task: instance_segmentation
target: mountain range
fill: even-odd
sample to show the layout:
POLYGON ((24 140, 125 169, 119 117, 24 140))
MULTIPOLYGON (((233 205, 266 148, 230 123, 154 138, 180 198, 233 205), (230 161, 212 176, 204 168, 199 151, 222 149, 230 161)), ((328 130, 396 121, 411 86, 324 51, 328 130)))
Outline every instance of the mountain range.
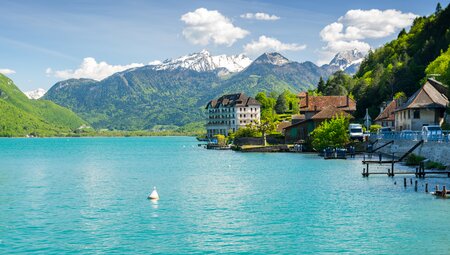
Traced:
POLYGON ((275 92, 280 93, 285 90, 297 92, 315 88, 320 78, 326 78, 336 71, 350 66, 357 61, 357 51, 348 55, 343 54, 328 65, 318 66, 308 61, 301 63, 290 60, 278 53, 264 53, 253 61, 243 55, 225 56, 227 55, 212 56, 207 50, 202 51, 172 60, 167 60, 113 74, 100 81, 89 79, 71 79, 59 82, 50 88, 43 98, 54 102, 70 109, 97 128, 120 129, 128 130, 149 129, 157 125, 180 125, 203 120, 204 116, 202 108, 210 100, 224 93, 243 92, 253 97, 259 92, 275 92), (344 60, 346 55, 351 57, 346 63, 344 60))

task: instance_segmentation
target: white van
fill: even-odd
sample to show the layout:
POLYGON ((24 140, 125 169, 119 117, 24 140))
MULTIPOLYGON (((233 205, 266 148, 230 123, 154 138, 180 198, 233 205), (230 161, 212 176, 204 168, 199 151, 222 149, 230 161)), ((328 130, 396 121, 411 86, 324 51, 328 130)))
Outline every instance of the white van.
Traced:
POLYGON ((363 129, 361 124, 350 124, 349 127, 349 134, 351 139, 357 139, 362 141, 364 136, 363 129))

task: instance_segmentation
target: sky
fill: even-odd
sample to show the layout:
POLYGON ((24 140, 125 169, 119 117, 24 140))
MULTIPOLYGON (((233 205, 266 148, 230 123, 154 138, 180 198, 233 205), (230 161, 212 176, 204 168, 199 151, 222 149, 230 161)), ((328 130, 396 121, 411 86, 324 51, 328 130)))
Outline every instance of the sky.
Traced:
POLYGON ((265 52, 279 52, 291 60, 300 62, 311 61, 319 65, 328 63, 337 52, 356 48, 363 51, 376 48, 395 38, 402 28, 409 28, 416 16, 425 16, 433 13, 438 2, 445 8, 450 1, 416 0, 385 0, 369 1, 357 0, 335 1, 330 0, 314 1, 277 1, 261 0, 245 1, 241 0, 213 1, 174 0, 156 1, 144 0, 50 1, 2 0, 0 20, 0 72, 11 78, 23 92, 40 88, 48 89, 58 81, 70 78, 91 78, 100 80, 115 72, 189 54, 206 49, 213 55, 225 54, 234 55, 242 53, 253 59, 265 52))

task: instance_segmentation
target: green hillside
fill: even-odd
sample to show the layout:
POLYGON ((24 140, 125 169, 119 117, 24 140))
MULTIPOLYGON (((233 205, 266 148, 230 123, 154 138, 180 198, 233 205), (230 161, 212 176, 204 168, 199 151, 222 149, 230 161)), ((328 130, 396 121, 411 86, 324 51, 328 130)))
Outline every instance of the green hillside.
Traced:
POLYGON ((423 83, 427 75, 438 72, 439 76, 436 78, 444 82, 448 82, 448 63, 449 59, 447 51, 450 45, 450 6, 427 17, 420 17, 416 18, 409 32, 403 30, 399 33, 398 38, 390 42, 370 53, 362 63, 359 70, 355 75, 352 82, 349 86, 350 90, 358 101, 358 106, 357 113, 358 117, 362 117, 367 107, 373 117, 378 113, 378 108, 382 101, 392 99, 396 92, 404 92, 408 96, 412 95, 423 83), (436 60, 435 64, 429 65, 436 60))
POLYGON ((28 135, 41 136, 51 136, 68 134, 82 125, 86 123, 73 112, 50 101, 44 100, 31 100, 26 97, 9 78, 0 73, 0 136, 24 136, 28 135))

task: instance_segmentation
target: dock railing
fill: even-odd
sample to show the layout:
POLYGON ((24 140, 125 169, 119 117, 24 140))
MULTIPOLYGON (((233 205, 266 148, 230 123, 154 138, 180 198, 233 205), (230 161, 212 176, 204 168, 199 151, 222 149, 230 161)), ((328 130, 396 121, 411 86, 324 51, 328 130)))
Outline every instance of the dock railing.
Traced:
POLYGON ((450 143, 450 130, 445 130, 438 133, 425 133, 421 131, 414 131, 402 132, 398 131, 379 133, 370 133, 371 140, 379 139, 377 140, 397 140, 414 141, 418 141, 422 140, 425 142, 430 142, 428 141, 437 142, 450 143))

